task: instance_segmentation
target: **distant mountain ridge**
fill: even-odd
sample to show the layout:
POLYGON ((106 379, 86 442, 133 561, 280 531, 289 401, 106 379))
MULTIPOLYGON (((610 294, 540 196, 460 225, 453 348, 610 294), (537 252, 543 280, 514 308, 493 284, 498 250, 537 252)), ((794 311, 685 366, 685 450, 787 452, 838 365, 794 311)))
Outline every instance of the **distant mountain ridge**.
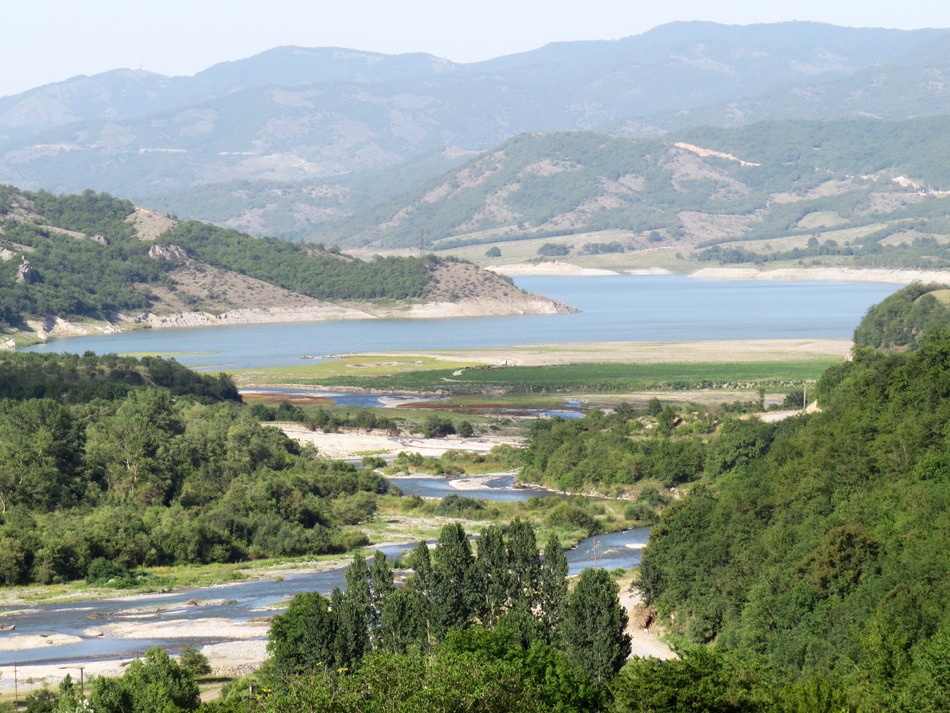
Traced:
POLYGON ((423 232, 436 249, 620 229, 632 237, 626 249, 648 249, 647 232, 656 243, 672 241, 687 249, 705 243, 810 233, 824 225, 865 226, 889 220, 922 220, 921 228, 943 227, 943 216, 950 211, 950 117, 940 116, 893 122, 857 118, 832 122, 782 120, 729 129, 711 127, 688 129, 654 139, 631 139, 590 132, 520 134, 396 199, 314 228, 312 239, 374 249, 416 246, 423 232))
POLYGON ((218 64, 192 77, 167 77, 143 71, 117 70, 90 77, 78 77, 0 99, 0 183, 65 192, 104 190, 189 217, 206 218, 259 233, 298 238, 326 223, 342 220, 394 194, 381 186, 399 183, 403 192, 452 168, 466 152, 486 150, 522 133, 597 129, 628 136, 651 136, 702 124, 740 125, 763 119, 874 116, 896 119, 950 112, 950 93, 944 83, 950 72, 950 31, 933 29, 911 31, 847 28, 799 22, 744 26, 689 22, 668 24, 623 40, 557 43, 539 49, 471 64, 457 64, 425 54, 388 55, 336 48, 279 47, 245 59, 218 64), (310 195, 337 192, 325 184, 342 182, 352 191, 340 204, 310 195), (195 212, 192 191, 198 188, 217 208, 195 212), (222 210, 241 195, 252 195, 254 206, 222 210), (396 169, 392 180, 362 179, 396 169), (301 199, 289 199, 279 186, 291 186, 301 199))
POLYGON ((239 179, 312 179, 393 165, 421 152, 454 145, 481 150, 521 132, 588 129, 629 116, 697 107, 823 77, 835 77, 896 60, 946 34, 938 30, 861 30, 809 23, 739 26, 676 22, 624 40, 553 44, 533 51, 463 66, 422 54, 392 56, 336 49, 277 48, 247 59, 219 64, 192 77, 172 77, 126 70, 72 79, 0 100, 0 181, 63 192, 94 187, 137 197, 197 184, 239 179))

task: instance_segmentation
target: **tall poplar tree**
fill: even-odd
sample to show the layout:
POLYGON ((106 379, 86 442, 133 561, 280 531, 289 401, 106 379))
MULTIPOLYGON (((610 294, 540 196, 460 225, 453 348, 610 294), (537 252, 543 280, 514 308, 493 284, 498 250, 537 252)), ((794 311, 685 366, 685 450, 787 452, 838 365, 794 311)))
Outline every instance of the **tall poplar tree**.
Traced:
POLYGON ((540 593, 539 602, 543 618, 552 634, 559 632, 563 619, 563 613, 564 603, 568 594, 568 584, 567 577, 569 569, 567 560, 560 541, 556 534, 552 532, 545 546, 540 578, 540 593))
POLYGON ((583 571, 571 593, 565 601, 563 623, 561 627, 562 638, 569 661, 589 674, 595 682, 603 684, 610 680, 622 667, 630 652, 631 637, 625 632, 628 618, 618 599, 618 586, 608 571, 587 569, 583 571))
POLYGON ((508 553, 501 528, 492 524, 483 531, 477 542, 477 557, 474 568, 474 586, 477 602, 474 613, 484 626, 493 627, 509 605, 510 577, 508 553))
POLYGON ((471 622, 473 601, 472 580, 473 559, 471 547, 464 530, 459 523, 448 523, 442 529, 434 555, 433 628, 437 639, 441 640, 450 629, 468 626, 471 622))

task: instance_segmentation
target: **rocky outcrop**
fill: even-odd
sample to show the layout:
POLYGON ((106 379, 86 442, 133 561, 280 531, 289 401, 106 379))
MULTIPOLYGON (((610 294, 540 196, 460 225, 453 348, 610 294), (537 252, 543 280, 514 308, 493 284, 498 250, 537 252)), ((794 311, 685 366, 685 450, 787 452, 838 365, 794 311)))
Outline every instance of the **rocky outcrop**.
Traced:
POLYGON ((163 259, 176 264, 185 262, 188 258, 186 251, 181 247, 177 245, 164 245, 154 244, 149 250, 149 257, 156 259, 163 259))
POLYGON ((38 279, 38 275, 35 270, 24 256, 20 265, 17 270, 16 282, 29 285, 34 283, 38 279))

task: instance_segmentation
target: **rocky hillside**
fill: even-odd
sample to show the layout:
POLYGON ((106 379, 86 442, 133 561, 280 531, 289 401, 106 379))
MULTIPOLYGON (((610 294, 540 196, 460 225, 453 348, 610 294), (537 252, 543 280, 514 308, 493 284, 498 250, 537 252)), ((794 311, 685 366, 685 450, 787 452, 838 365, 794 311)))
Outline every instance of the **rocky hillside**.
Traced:
POLYGON ((0 187, 0 328, 7 333, 4 346, 13 346, 29 332, 40 336, 110 331, 138 326, 170 326, 335 319, 370 319, 395 313, 404 316, 547 313, 571 309, 552 300, 522 293, 507 279, 465 263, 434 258, 380 258, 364 262, 348 256, 335 247, 329 249, 256 238, 201 223, 177 221, 105 194, 87 193, 61 197, 0 187))
MULTIPOLYGON (((512 139, 402 198, 322 229, 316 236, 379 247, 406 247, 417 244, 421 232, 438 250, 587 233, 572 245, 572 254, 645 250, 665 245, 685 249, 723 244, 736 251, 736 244, 801 235, 803 241, 830 229, 861 228, 885 244, 933 239, 943 243, 950 230, 945 217, 950 211, 950 150, 945 138, 950 129, 948 116, 893 122, 866 119, 831 122, 773 121, 735 129, 694 129, 655 139, 627 139, 586 132, 523 135, 512 139), (598 231, 621 231, 621 238, 597 236, 598 231)), ((772 252, 782 253, 778 242, 772 252)))
MULTIPOLYGON (((149 205, 149 198, 162 196, 162 209, 193 218, 210 219, 185 191, 197 186, 221 186, 220 203, 236 189, 235 182, 268 183, 243 189, 262 201, 275 184, 300 183, 299 200, 277 211, 285 201, 279 194, 259 207, 258 222, 237 204, 218 223, 240 218, 234 227, 285 236, 351 210, 350 196, 328 195, 327 180, 385 169, 436 155, 449 162, 460 151, 484 150, 522 132, 580 130, 609 126, 620 132, 661 132, 683 125, 669 119, 695 110, 698 123, 716 115, 713 109, 784 91, 781 116, 799 116, 799 107, 815 106, 816 88, 852 78, 851 94, 881 97, 866 106, 859 98, 844 105, 826 100, 810 116, 863 116, 884 104, 889 118, 950 111, 941 73, 950 65, 936 48, 946 44, 947 30, 904 31, 842 28, 812 23, 784 23, 743 27, 700 22, 671 24, 619 41, 558 43, 534 51, 463 66, 426 55, 390 56, 332 48, 280 47, 248 59, 217 65, 190 78, 123 70, 69 80, 0 99, 0 182, 54 191, 107 190, 149 205), (890 82, 887 96, 881 94, 877 69, 910 64, 924 72, 912 85, 923 99, 906 101, 911 84, 890 82)), ((414 176, 398 173, 403 190, 413 184, 414 176)))

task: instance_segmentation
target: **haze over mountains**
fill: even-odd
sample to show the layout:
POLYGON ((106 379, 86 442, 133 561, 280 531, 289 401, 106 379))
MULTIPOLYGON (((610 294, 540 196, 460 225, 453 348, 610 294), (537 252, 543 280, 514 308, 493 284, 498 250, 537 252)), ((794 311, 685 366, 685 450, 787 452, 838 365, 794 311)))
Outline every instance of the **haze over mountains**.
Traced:
MULTIPOLYGON (((169 77, 127 69, 69 80, 0 99, 0 183, 60 192, 101 189, 181 216, 207 219, 260 234, 319 240, 326 236, 345 242, 353 214, 385 216, 380 204, 426 183, 484 151, 521 133, 595 130, 626 137, 651 137, 700 125, 739 126, 764 119, 805 118, 818 120, 870 117, 892 120, 950 113, 950 30, 851 29, 813 23, 731 26, 696 22, 671 24, 619 41, 556 43, 533 51, 462 66, 421 53, 393 56, 341 49, 277 48, 248 59, 216 65, 192 77, 169 77)), ((482 197, 468 215, 433 237, 453 236, 485 205, 482 197)))

